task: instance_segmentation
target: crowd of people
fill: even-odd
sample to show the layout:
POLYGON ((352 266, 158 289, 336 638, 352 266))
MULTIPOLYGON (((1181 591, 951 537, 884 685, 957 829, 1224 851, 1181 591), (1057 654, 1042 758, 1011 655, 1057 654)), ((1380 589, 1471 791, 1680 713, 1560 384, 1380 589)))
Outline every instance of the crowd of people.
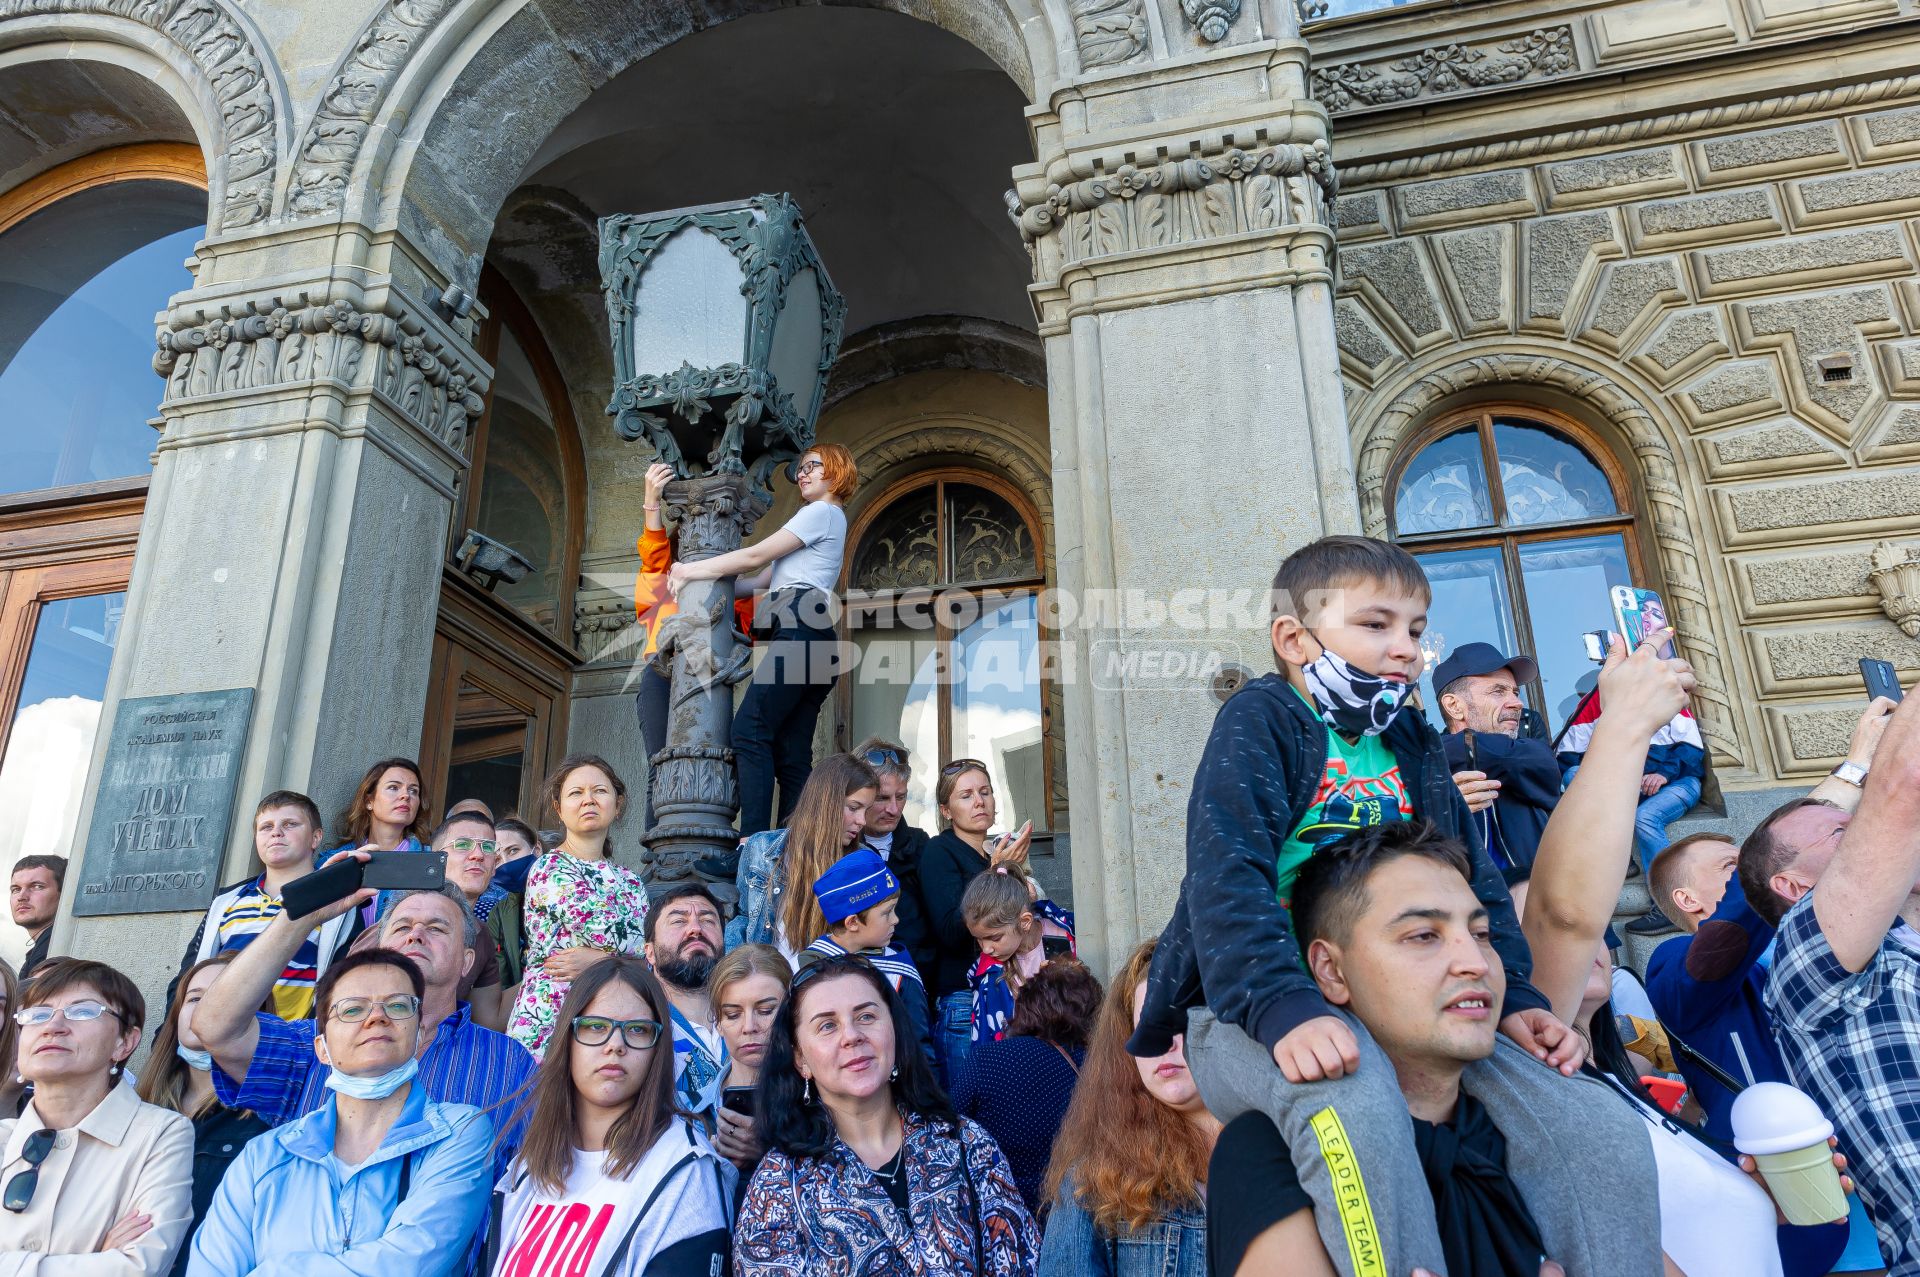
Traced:
MULTIPOLYGON (((5 990, 12 1089, 0 1094, 0 1257, 26 1277, 693 1277, 1291 1277, 1299 1275, 1810 1277, 1831 1272, 1920 1273, 1920 707, 1868 704, 1842 768, 1736 843, 1715 834, 1665 838, 1702 768, 1685 661, 1616 641, 1558 751, 1526 728, 1527 659, 1468 644, 1436 670, 1438 732, 1414 701, 1430 587, 1414 558, 1366 537, 1328 537, 1289 554, 1274 580, 1273 672, 1246 684, 1218 713, 1190 790, 1186 873, 1164 934, 1121 956, 1105 983, 1078 956, 1074 921, 1032 874, 1030 826, 1004 830, 990 767, 963 757, 937 769, 937 833, 904 818, 915 762, 898 742, 877 738, 815 762, 807 755, 823 691, 794 673, 832 632, 790 605, 763 636, 791 677, 753 685, 739 711, 741 846, 704 867, 736 888, 643 882, 613 832, 638 798, 606 757, 568 756, 518 817, 459 800, 440 819, 416 762, 375 761, 331 832, 309 796, 282 789, 259 798, 252 831, 259 872, 219 890, 186 950, 139 1077, 127 1073, 149 1020, 141 990, 110 962, 44 953, 65 863, 19 863, 12 912, 41 952, 5 990), (288 885, 336 861, 431 848, 447 857, 438 889, 362 890, 290 918, 288 885), (1797 1132, 1837 1189, 1827 1210, 1783 1193, 1778 1143, 1756 1143, 1751 1119, 1789 1082, 1831 1127, 1797 1132), (1643 873, 1666 941, 1638 983, 1616 972, 1611 916, 1632 873, 1643 873)), ((684 584, 731 574, 803 605, 837 580, 852 459, 823 445, 795 467, 805 506, 787 526, 738 554, 678 565, 657 509, 670 473, 650 473, 643 558, 668 587, 640 591, 650 637, 684 584)), ((638 692, 643 730, 664 739, 662 671, 638 692)))

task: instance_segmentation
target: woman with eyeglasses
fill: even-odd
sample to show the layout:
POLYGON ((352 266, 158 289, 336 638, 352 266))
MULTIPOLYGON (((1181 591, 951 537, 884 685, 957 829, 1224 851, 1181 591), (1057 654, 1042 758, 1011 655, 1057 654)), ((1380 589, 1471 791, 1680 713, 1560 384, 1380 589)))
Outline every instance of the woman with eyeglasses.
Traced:
POLYGON ((50 1263, 65 1277, 160 1277, 167 1273, 192 1221, 193 1129, 184 1116, 142 1101, 124 1080, 125 1063, 141 1041, 145 1001, 131 980, 106 964, 62 957, 42 964, 22 987, 13 1018, 20 1029, 15 1067, 34 1092, 17 1119, 0 1121, 0 1250, 8 1271, 23 1271, 28 1264, 50 1263))
MULTIPOLYGON (((235 956, 230 951, 192 965, 178 984, 178 993, 156 1036, 136 1090, 142 1101, 180 1113, 192 1122, 194 1134, 192 1221, 195 1228, 205 1216, 223 1176, 248 1142, 272 1127, 250 1110, 227 1107, 218 1100, 212 1078, 213 1059, 192 1027, 193 1013, 205 993, 235 956)), ((190 1248, 181 1246, 171 1270, 175 1277, 185 1272, 190 1248)))
POLYGON ((888 980, 862 957, 826 957, 800 970, 772 1029, 758 1091, 757 1127, 769 1151, 753 1176, 736 1231, 734 1277, 838 1277, 850 1273, 886 1274, 890 1277, 1022 1277, 1035 1271, 1040 1239, 1003 1154, 981 1127, 956 1115, 920 1051, 911 1047, 913 1029, 888 980))
POLYGON ((973 999, 968 975, 978 956, 977 944, 967 925, 961 903, 968 886, 979 873, 1003 864, 1024 869, 1031 839, 1031 821, 1012 834, 989 837, 999 813, 988 765, 974 758, 955 759, 940 770, 935 789, 936 805, 947 828, 929 840, 920 855, 919 878, 923 911, 936 957, 932 969, 921 971, 935 1005, 933 1036, 936 1059, 949 1087, 972 1048, 973 999))
POLYGON ((727 1264, 735 1169, 716 1154, 701 1129, 675 1108, 667 996, 643 959, 621 955, 600 961, 572 983, 522 1111, 528 1113, 525 1141, 494 1193, 499 1224, 489 1242, 493 1274, 571 1274, 577 1277, 704 1277, 727 1264))
POLYGON ((316 988, 314 1052, 330 1069, 326 1085, 334 1092, 323 1106, 250 1142, 224 1177, 192 1242, 188 1277, 244 1277, 266 1268, 280 1276, 444 1277, 467 1270, 484 1214, 492 1164, 493 1122, 474 1106, 432 1101, 417 1078, 423 974, 411 959, 393 950, 376 948, 349 955, 329 968, 316 988))
POLYGON ((697 614, 711 606, 707 592, 687 589, 696 583, 734 577, 736 595, 765 590, 755 609, 755 631, 763 637, 766 653, 735 714, 731 737, 738 773, 741 834, 746 837, 785 823, 794 811, 812 766, 812 744, 817 717, 843 665, 834 602, 844 559, 847 522, 843 506, 857 488, 859 474, 851 453, 841 444, 824 443, 807 450, 793 471, 803 506, 782 527, 752 546, 692 562, 682 560, 672 565, 668 584, 681 604, 697 614), (778 815, 774 815, 775 780, 779 787, 778 815))
POLYGON ((826 930, 826 922, 811 888, 816 880, 863 837, 867 808, 874 801, 879 781, 872 768, 852 755, 836 754, 824 758, 814 770, 785 829, 764 831, 745 840, 737 870, 738 912, 725 931, 729 950, 745 943, 773 944, 794 965, 799 952, 826 930))

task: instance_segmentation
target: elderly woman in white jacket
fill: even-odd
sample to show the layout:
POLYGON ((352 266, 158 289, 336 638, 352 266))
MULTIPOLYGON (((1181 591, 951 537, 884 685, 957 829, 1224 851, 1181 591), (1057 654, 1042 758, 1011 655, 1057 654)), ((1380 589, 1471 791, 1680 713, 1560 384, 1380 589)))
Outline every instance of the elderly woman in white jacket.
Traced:
POLYGON ((139 1100, 125 1075, 125 1064, 138 1046, 144 1025, 144 1000, 129 978, 105 964, 68 958, 42 964, 23 986, 14 1016, 20 1027, 16 1070, 36 1090, 18 1118, 0 1123, 0 1273, 13 1277, 160 1277, 167 1273, 192 1221, 193 1130, 188 1118, 139 1100))

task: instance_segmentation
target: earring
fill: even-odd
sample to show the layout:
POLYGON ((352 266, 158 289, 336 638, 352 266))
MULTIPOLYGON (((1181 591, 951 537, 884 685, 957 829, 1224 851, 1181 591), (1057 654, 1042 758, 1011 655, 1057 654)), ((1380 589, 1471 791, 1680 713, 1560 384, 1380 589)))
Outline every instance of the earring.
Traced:
POLYGON ((890 1080, 897 1081, 899 1076, 899 1069, 897 1065, 895 1065, 890 1074, 890 1080))
POLYGON ((803 1103, 811 1103, 812 1099, 811 1086, 811 1079, 808 1077, 803 1080, 803 1103))

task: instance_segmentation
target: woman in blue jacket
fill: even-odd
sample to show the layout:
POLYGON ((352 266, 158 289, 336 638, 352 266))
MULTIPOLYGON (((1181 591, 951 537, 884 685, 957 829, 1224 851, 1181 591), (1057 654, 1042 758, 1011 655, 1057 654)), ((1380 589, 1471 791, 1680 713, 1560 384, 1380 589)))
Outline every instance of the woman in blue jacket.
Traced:
POLYGON ((317 987, 315 1053, 331 1070, 327 1084, 335 1093, 324 1106, 251 1142, 226 1174, 193 1243, 187 1277, 340 1277, 344 1275, 438 1277, 465 1270, 484 1214, 492 1169, 492 1122, 472 1106, 434 1102, 416 1080, 423 975, 411 960, 391 950, 372 949, 348 956, 328 969, 317 987))

